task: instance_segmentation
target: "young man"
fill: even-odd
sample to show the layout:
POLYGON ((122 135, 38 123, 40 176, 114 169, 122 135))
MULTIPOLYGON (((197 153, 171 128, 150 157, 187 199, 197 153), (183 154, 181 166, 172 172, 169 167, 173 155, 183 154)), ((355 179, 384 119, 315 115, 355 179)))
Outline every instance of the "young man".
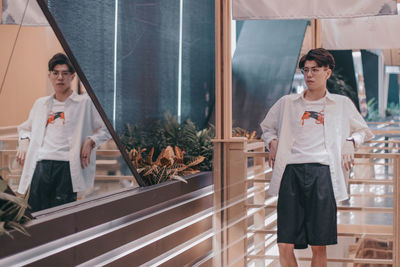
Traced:
POLYGON ((273 170, 269 193, 273 195, 278 195, 278 242, 281 266, 286 267, 297 266, 293 248, 305 248, 311 244, 313 254, 311 266, 323 267, 327 265, 326 245, 337 244, 336 202, 343 200, 348 198, 345 180, 342 167, 348 171, 353 163, 354 148, 373 136, 362 117, 348 97, 332 94, 327 91, 326 84, 333 71, 335 64, 333 56, 325 49, 320 48, 311 50, 300 59, 299 66, 304 76, 307 88, 302 94, 287 95, 278 100, 270 110, 261 125, 264 141, 270 152, 269 163, 273 170))
POLYGON ((30 185, 29 204, 32 212, 75 201, 77 196, 77 192, 86 190, 93 185, 95 170, 95 148, 110 138, 109 133, 88 95, 78 95, 71 88, 71 83, 75 76, 75 70, 66 55, 60 53, 53 56, 48 63, 48 76, 55 93, 38 99, 34 104, 28 119, 18 127, 19 137, 19 147, 17 153, 17 160, 23 167, 18 193, 25 194, 30 185))

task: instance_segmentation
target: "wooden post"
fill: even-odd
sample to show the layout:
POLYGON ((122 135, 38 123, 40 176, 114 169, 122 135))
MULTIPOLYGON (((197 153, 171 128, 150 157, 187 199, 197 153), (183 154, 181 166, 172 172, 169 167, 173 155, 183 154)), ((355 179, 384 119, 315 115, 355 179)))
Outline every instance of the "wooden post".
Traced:
POLYGON ((247 175, 247 158, 244 152, 247 144, 247 138, 233 138, 224 142, 217 140, 214 141, 214 212, 214 229, 215 233, 213 243, 214 257, 213 262, 213 266, 246 266, 247 240, 247 231, 246 206, 247 189, 245 180, 247 175))
MULTIPOLYGON (((265 179, 264 171, 266 166, 265 159, 264 157, 254 157, 254 179, 265 179)), ((255 191, 254 200, 254 204, 264 205, 266 200, 265 195, 266 194, 265 189, 265 183, 254 183, 255 191)), ((261 232, 256 232, 254 236, 255 252, 260 255, 265 255, 265 234, 261 232)), ((265 209, 261 209, 255 213, 254 218, 254 228, 257 230, 263 230, 265 223, 265 209)), ((255 261, 256 267, 265 267, 265 259, 260 259, 255 261)), ((264 144, 262 147, 256 149, 255 152, 265 152, 264 144)))
POLYGON ((393 160, 393 183, 394 188, 393 193, 393 228, 394 234, 393 232, 394 237, 393 248, 393 266, 399 266, 400 262, 400 241, 399 212, 398 210, 400 206, 400 199, 399 195, 400 189, 400 184, 399 180, 400 174, 400 157, 396 156, 393 160))
POLYGON ((215 0, 215 91, 216 137, 214 141, 214 164, 213 168, 214 184, 214 208, 215 212, 213 220, 215 233, 213 243, 214 256, 213 261, 213 266, 246 266, 245 258, 247 250, 246 234, 247 228, 247 223, 245 219, 246 211, 245 203, 246 187, 247 158, 245 156, 244 151, 247 142, 247 138, 232 138, 232 77, 231 54, 231 0, 215 0), (228 204, 237 199, 243 199, 236 204, 227 208, 228 204))
POLYGON ((311 21, 312 37, 312 47, 313 49, 322 47, 322 34, 321 21, 318 19, 314 19, 311 21))
POLYGON ((226 238, 225 252, 227 261, 225 266, 246 266, 247 240, 247 223, 246 212, 247 194, 246 181, 245 181, 247 174, 247 158, 244 153, 247 143, 247 138, 238 138, 237 142, 229 142, 226 147, 226 151, 225 166, 226 174, 225 178, 226 182, 225 191, 226 193, 224 202, 227 204, 237 203, 226 209, 226 216, 224 221, 227 229, 223 231, 226 238))
POLYGON ((215 89, 216 131, 216 139, 230 140, 232 136, 232 74, 231 51, 231 9, 230 0, 216 0, 215 3, 215 81, 216 79, 215 89))

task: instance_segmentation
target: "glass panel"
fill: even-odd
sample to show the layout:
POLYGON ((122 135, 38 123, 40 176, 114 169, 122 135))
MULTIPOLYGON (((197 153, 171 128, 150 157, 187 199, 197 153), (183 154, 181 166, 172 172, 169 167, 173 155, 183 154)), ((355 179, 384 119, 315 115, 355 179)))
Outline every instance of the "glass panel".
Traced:
POLYGON ((241 127, 251 132, 256 131, 260 133, 260 124, 267 112, 279 98, 291 92, 293 77, 295 73, 299 54, 304 37, 307 21, 303 20, 272 20, 268 21, 259 20, 255 21, 241 21, 233 22, 236 26, 236 49, 232 48, 234 53, 232 59, 232 114, 234 127, 241 127))
MULTIPOLYGON (((174 0, 159 1, 150 3, 139 0, 129 1, 85 1, 73 0, 68 2, 49 0, 47 3, 50 13, 54 18, 79 65, 83 71, 106 114, 134 159, 135 166, 142 172, 149 164, 156 162, 162 150, 169 146, 178 146, 183 152, 184 163, 193 157, 206 156, 205 160, 191 171, 211 171, 212 145, 210 141, 212 130, 199 133, 201 129, 208 127, 214 100, 214 2, 209 0, 205 2, 174 0), (189 137, 182 132, 186 129, 198 132, 189 137), (192 120, 195 124, 185 123, 186 118, 192 120), (155 153, 150 156, 153 147, 155 153), (166 119, 166 114, 173 115, 166 119)), ((144 176, 145 185, 157 183, 163 179, 154 179, 144 176)))
MULTIPOLYGON (((96 197, 128 187, 137 186, 136 182, 113 140, 106 140, 111 137, 95 108, 78 76, 70 73, 66 64, 55 64, 55 70, 59 66, 66 66, 66 74, 60 73, 56 76, 48 70, 48 61, 57 53, 64 53, 62 47, 36 1, 10 1, 3 0, 2 24, 0 25, 1 53, 2 59, 10 64, 3 64, 0 68, 0 82, 1 86, 0 101, 0 133, 1 141, 0 152, 1 176, 8 181, 11 188, 16 192, 20 185, 20 193, 24 192, 26 188, 23 184, 21 176, 26 177, 28 186, 34 170, 38 169, 35 161, 48 160, 69 161, 71 176, 68 181, 72 181, 77 200, 86 199, 90 197, 96 197), (27 121, 31 110, 35 110, 32 120, 32 127, 28 131, 30 136, 29 147, 25 164, 25 171, 16 159, 18 136, 17 126, 27 121), (92 136, 100 147, 95 149, 95 153, 90 154, 93 165, 84 168, 80 166, 81 147, 88 136, 92 136), (70 87, 77 95, 74 99, 73 95, 64 102, 57 103, 51 95, 66 89, 69 93, 70 87), (49 140, 68 140, 54 145, 57 149, 51 152, 48 148, 53 146, 49 140), (76 109, 71 109, 71 103, 77 103, 76 109), (55 112, 53 121, 50 113, 55 112), (42 134, 38 134, 38 129, 43 130, 42 134), (43 103, 49 103, 48 109, 43 103), (68 148, 59 150, 60 146, 68 148), (60 105, 61 110, 55 110, 60 105), (77 114, 77 109, 82 111, 77 114), (54 125, 54 130, 49 129, 54 125), (42 136, 44 141, 40 143, 42 136), (43 119, 44 123, 38 121, 43 119)), ((59 205, 59 202, 50 204, 48 199, 42 201, 39 210, 59 205)), ((45 210, 35 215, 45 214, 45 210)), ((62 177, 56 174, 56 179, 62 177)))

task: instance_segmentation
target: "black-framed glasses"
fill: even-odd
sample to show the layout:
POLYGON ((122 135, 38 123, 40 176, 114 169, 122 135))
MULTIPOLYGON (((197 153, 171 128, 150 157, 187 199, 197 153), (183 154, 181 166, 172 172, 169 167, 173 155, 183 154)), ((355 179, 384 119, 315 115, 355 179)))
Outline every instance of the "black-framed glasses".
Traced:
POLYGON ((50 71, 50 72, 53 77, 57 77, 61 74, 62 77, 66 77, 71 75, 71 72, 67 71, 58 71, 52 70, 54 71, 50 71))
MULTIPOLYGON (((302 75, 303 74, 307 74, 311 71, 312 74, 315 75, 321 72, 323 68, 324 67, 314 67, 310 68, 304 67, 306 68, 301 68, 302 75)), ((324 70, 326 70, 325 68, 324 70)))

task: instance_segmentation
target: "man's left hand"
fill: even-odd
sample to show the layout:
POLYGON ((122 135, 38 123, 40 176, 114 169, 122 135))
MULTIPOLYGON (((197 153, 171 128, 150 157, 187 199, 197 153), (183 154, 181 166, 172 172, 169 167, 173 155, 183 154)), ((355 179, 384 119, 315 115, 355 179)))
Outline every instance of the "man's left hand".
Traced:
POLYGON ((90 138, 86 138, 82 145, 80 155, 81 167, 84 168, 89 166, 90 162, 90 156, 93 149, 95 145, 95 142, 90 138))
POLYGON ((352 141, 346 140, 342 149, 342 167, 344 167, 346 171, 350 171, 351 168, 354 164, 354 145, 352 141))

